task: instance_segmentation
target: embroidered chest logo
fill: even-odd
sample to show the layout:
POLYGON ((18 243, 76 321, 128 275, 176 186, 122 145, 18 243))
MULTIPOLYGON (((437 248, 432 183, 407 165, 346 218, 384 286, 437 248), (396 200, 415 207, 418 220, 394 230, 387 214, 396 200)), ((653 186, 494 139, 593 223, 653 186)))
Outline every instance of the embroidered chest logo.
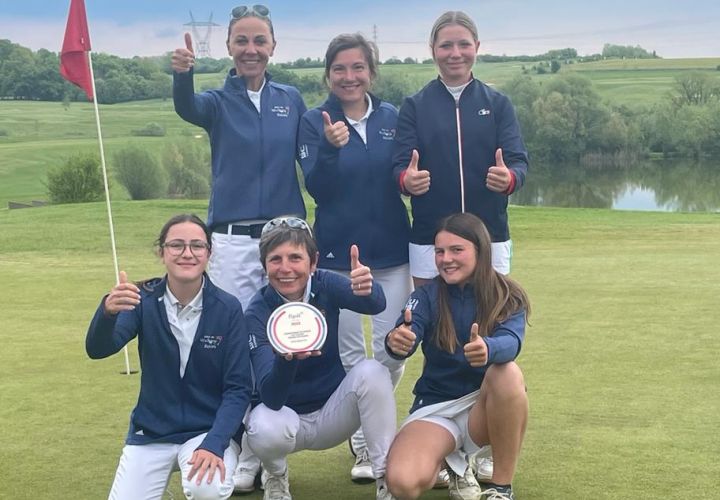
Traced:
POLYGON ((483 108, 478 111, 478 115, 481 116, 486 116, 491 114, 490 110, 485 108, 483 108))
POLYGON ((407 302, 405 308, 406 309, 410 309, 411 311, 415 310, 415 309, 419 302, 417 298, 409 298, 407 302))
POLYGON ((302 144, 299 148, 298 152, 300 159, 304 159, 308 157, 309 155, 309 150, 307 145, 306 144, 302 144))
POLYGON ((397 129, 380 128, 379 133, 380 135, 383 140, 393 140, 395 136, 396 130, 397 129))
POLYGON ((219 335, 204 335, 199 338, 199 342, 204 349, 217 349, 223 341, 223 336, 219 335))
POLYGON ((290 108, 291 107, 287 106, 276 105, 271 108, 271 112, 275 114, 278 117, 282 118, 286 118, 289 116, 290 112, 290 108))

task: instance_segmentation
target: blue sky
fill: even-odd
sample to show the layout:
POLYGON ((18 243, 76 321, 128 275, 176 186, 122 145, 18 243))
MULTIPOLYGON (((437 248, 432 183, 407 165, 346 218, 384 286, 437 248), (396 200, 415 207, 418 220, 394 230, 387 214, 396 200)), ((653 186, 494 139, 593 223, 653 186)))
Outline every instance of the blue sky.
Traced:
MULTIPOLYGON (((392 56, 428 58, 427 37, 434 19, 445 10, 464 10, 473 17, 479 28, 482 53, 517 55, 542 53, 550 49, 573 47, 581 54, 601 53, 603 44, 639 45, 664 57, 701 57, 720 56, 720 2, 707 0, 608 0, 597 2, 561 0, 407 1, 385 0, 352 1, 338 0, 299 0, 295 1, 267 1, 274 23, 278 44, 274 59, 277 63, 303 57, 322 57, 329 40, 338 33, 359 31, 372 38, 375 25, 382 60, 392 56)), ((213 21, 221 25, 209 34, 212 57, 224 57, 225 31, 230 9, 239 3, 213 0, 86 0, 93 51, 128 57, 135 55, 158 55, 182 45, 183 24, 190 21, 190 9, 198 21, 207 21, 212 11, 213 21)), ((57 52, 61 45, 69 0, 0 0, 0 37, 36 50, 42 47, 57 52)))

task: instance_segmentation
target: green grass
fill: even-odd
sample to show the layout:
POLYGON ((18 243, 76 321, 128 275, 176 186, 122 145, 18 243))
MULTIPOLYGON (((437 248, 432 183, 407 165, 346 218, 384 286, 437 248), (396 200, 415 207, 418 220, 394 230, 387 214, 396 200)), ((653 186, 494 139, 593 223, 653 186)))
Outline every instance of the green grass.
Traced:
MULTIPOLYGON (((680 214, 510 207, 515 248, 513 275, 527 288, 534 308, 520 361, 529 387, 532 414, 514 486, 520 499, 716 498, 720 444, 716 426, 720 407, 717 324, 717 288, 720 278, 717 260, 720 237, 720 214, 680 214)), ((122 376, 122 354, 100 362, 87 359, 83 346, 86 327, 98 302, 114 281, 103 203, 0 212, 0 299, 4 319, 0 329, 1 465, 5 480, 0 482, 0 498, 17 499, 34 498, 77 499, 105 497, 111 483, 138 388, 138 376, 122 376)), ((170 215, 182 211, 206 212, 206 203, 193 201, 157 201, 153 202, 118 202, 114 205, 120 266, 137 279, 162 273, 151 246, 161 225, 170 215)), ((295 499, 367 499, 374 494, 371 486, 354 486, 349 480, 350 457, 344 446, 324 452, 305 452, 291 456, 291 480, 295 499)), ((418 355, 412 359, 397 393, 399 416, 405 415, 422 361, 418 355)), ((175 498, 182 498, 176 475, 170 488, 175 498)), ((447 499, 446 492, 433 491, 423 498, 447 499)), ((135 343, 129 345, 133 367, 138 367, 135 343)), ((262 498, 257 492, 246 499, 262 498)))

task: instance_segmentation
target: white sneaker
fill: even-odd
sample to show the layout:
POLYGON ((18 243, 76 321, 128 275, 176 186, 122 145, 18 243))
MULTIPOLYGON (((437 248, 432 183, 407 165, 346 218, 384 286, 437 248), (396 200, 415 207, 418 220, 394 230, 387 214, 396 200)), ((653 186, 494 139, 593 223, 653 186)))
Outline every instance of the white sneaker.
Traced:
POLYGON ((443 489, 448 488, 449 484, 449 475, 447 469, 448 465, 444 465, 440 470, 437 477, 434 486, 433 484, 433 489, 443 489))
POLYGON ((474 466, 475 470, 475 477, 478 482, 488 482, 492 480, 494 466, 492 458, 479 457, 476 458, 474 466))
POLYGON ((264 493, 263 500, 293 500, 289 490, 289 483, 288 470, 286 469, 285 473, 281 475, 272 475, 263 470, 264 482, 264 493))
POLYGON ((376 480, 376 500, 395 500, 395 498, 390 492, 388 488, 384 476, 376 480))
POLYGON ((463 476, 457 475, 449 466, 447 469, 450 481, 449 488, 449 498, 452 500, 476 500, 480 498, 482 491, 473 473, 472 467, 468 466, 463 476))
POLYGON ((256 468, 246 466, 246 464, 239 464, 233 474, 234 491, 238 493, 249 493, 255 491, 255 480, 260 468, 258 462, 258 467, 256 468))
POLYGON ((362 450, 358 450, 355 463, 351 470, 351 480, 356 483, 369 483, 376 480, 375 478, 369 458, 367 448, 363 448, 362 450))
POLYGON ((474 454, 469 457, 469 464, 473 467, 476 479, 480 482, 488 482, 492 480, 493 470, 492 448, 488 445, 487 445, 482 447, 474 454))

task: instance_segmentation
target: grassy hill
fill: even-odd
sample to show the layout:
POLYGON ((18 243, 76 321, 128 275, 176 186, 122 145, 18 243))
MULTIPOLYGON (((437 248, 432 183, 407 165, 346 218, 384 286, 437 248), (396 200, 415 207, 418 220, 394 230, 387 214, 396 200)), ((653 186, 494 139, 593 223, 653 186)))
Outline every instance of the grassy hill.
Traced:
MULTIPOLYGON (((716 498, 720 441, 716 430, 720 403, 716 298, 720 272, 716 262, 720 228, 717 214, 641 213, 575 209, 510 208, 514 243, 513 276, 527 288, 534 311, 519 361, 524 371, 530 396, 530 421, 515 483, 517 497, 526 500, 589 498, 598 500, 716 498)), ((43 498, 62 499, 105 498, 111 483, 138 388, 138 376, 120 375, 124 365, 121 354, 99 362, 88 359, 84 352, 84 333, 100 298, 114 282, 103 203, 0 211, 0 301, 3 305, 0 418, 2 429, 0 464, 7 480, 0 482, 0 497, 17 500, 43 498)), ((132 280, 158 275, 162 269, 151 247, 161 225, 173 213, 192 211, 203 214, 207 203, 196 201, 157 201, 149 202, 117 202, 114 206, 120 264, 132 280)), ((353 485, 348 478, 352 460, 344 444, 327 452, 305 452, 291 456, 291 487, 296 499, 353 500, 372 498, 374 487, 353 485)), ((396 394, 399 419, 405 415, 411 400, 411 389, 422 365, 421 355, 412 357, 396 394)), ((169 488, 174 498, 182 498, 176 474, 169 488)), ((422 498, 444 500, 448 492, 432 491, 422 498)), ((139 367, 134 342, 129 345, 133 369, 139 367)), ((243 498, 260 499, 260 493, 243 498)))
MULTIPOLYGON (((67 109, 60 103, 13 101, 1 100, 0 105, 0 211, 10 200, 24 202, 46 198, 44 180, 48 168, 63 162, 68 156, 79 151, 97 152, 96 133, 93 106, 88 103, 72 103, 67 109)), ((690 71, 705 71, 720 80, 720 72, 715 69, 720 63, 720 58, 694 59, 612 60, 564 65, 560 71, 579 72, 593 81, 595 88, 604 99, 616 105, 648 106, 666 99, 676 77, 690 71)), ((112 105, 100 105, 100 112, 108 159, 111 160, 113 152, 129 143, 139 143, 153 151, 160 151, 167 141, 180 140, 206 140, 204 131, 183 121, 175 114, 171 100, 153 100, 112 105), (149 122, 157 122, 167 129, 167 136, 163 138, 140 138, 132 135, 133 130, 144 127, 149 122)), ((500 86, 521 73, 523 64, 515 62, 503 63, 479 63, 474 72, 482 80, 500 86)), ((381 74, 401 74, 417 88, 436 76, 435 66, 428 64, 403 65, 382 65, 381 74)), ((221 85, 225 75, 205 74, 196 77, 196 88, 221 85)), ((298 74, 322 76, 322 68, 295 70, 298 74)), ((318 104, 325 95, 306 96, 309 107, 318 104)), ((114 194, 122 199, 126 196, 122 188, 116 186, 114 194)), ((541 82, 553 77, 552 75, 532 75, 541 82)), ((526 70, 533 64, 525 63, 526 70)))

